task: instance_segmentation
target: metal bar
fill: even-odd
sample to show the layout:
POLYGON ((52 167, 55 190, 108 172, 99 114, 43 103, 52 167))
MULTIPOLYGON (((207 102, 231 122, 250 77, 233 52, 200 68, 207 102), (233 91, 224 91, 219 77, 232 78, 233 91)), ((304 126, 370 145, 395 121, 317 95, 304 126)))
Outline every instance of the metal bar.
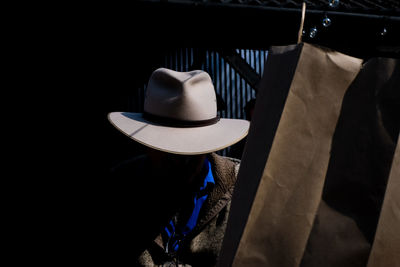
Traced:
POLYGON ((187 69, 187 49, 186 47, 182 49, 183 61, 183 71, 185 71, 186 73, 187 69))
POLYGON ((241 92, 240 87, 240 80, 241 78, 239 74, 237 72, 236 74, 236 86, 237 92, 236 90, 237 107, 237 114, 236 118, 242 118, 242 103, 243 101, 241 92))
POLYGON ((181 72, 186 71, 185 68, 185 50, 184 48, 180 48, 181 65, 181 71, 183 71, 181 72))
POLYGON ((226 65, 226 59, 225 61, 225 80, 226 86, 225 88, 226 92, 227 110, 227 117, 230 118, 232 117, 231 112, 232 111, 231 106, 231 98, 230 81, 230 67, 227 63, 226 65))
POLYGON ((228 102, 229 110, 229 118, 233 118, 233 112, 232 95, 232 66, 228 64, 227 63, 228 71, 227 75, 228 73, 227 80, 229 85, 228 87, 229 103, 228 102))
POLYGON ((259 70, 259 66, 258 62, 259 62, 258 58, 259 58, 258 50, 253 50, 254 54, 254 69, 260 76, 261 77, 259 70))
MULTIPOLYGON (((247 50, 244 50, 244 57, 247 62, 250 63, 249 58, 249 49, 245 49, 247 50)), ((246 82, 246 89, 247 91, 251 96, 252 92, 251 87, 247 81, 246 82)))
POLYGON ((208 50, 205 50, 205 56, 204 65, 204 69, 208 74, 209 72, 208 57, 208 50))
POLYGON ((231 69, 231 81, 232 87, 231 85, 232 99, 232 110, 233 108, 232 118, 236 118, 238 117, 237 102, 237 93, 236 74, 235 70, 232 66, 231 69))
POLYGON ((214 78, 214 73, 212 72, 214 72, 212 64, 212 50, 210 49, 208 49, 207 63, 208 65, 208 72, 214 84, 213 76, 214 78))
POLYGON ((227 78, 225 62, 223 58, 220 53, 221 67, 221 74, 222 80, 221 85, 223 89, 224 93, 224 98, 225 102, 227 105, 227 107, 224 112, 225 118, 228 118, 228 114, 229 108, 228 102, 227 87, 227 78))
MULTIPOLYGON (((202 6, 207 8, 212 7, 223 8, 255 10, 272 11, 283 13, 283 12, 294 13, 301 13, 301 8, 272 7, 263 5, 247 5, 232 3, 225 3, 203 2, 197 2, 189 1, 185 2, 178 0, 168 0, 168 3, 173 4, 177 4, 189 6, 202 6)), ((378 19, 386 19, 389 21, 400 21, 400 16, 383 15, 373 14, 369 14, 349 12, 335 11, 328 11, 331 15, 349 17, 363 18, 378 19)), ((325 10, 320 10, 308 9, 305 14, 315 14, 324 15, 327 11, 325 10)), ((142 2, 156 2, 160 3, 165 1, 162 0, 147 0, 142 2)), ((366 11, 371 12, 371 9, 366 11)))
MULTIPOLYGON (((223 85, 224 84, 223 75, 223 59, 219 53, 218 52, 219 60, 220 78, 220 85, 222 98, 226 101, 224 102, 227 103, 225 89, 223 85)), ((228 108, 224 109, 222 117, 226 117, 226 113, 227 109, 228 108)))
MULTIPOLYGON (((230 87, 229 79, 230 75, 229 70, 229 66, 228 64, 224 64, 225 67, 224 68, 225 86, 226 99, 227 107, 227 118, 230 118, 231 116, 231 105, 230 96, 230 92, 229 85, 230 87)), ((225 59, 224 62, 226 63, 225 59)))
POLYGON ((220 53, 229 64, 253 87, 253 89, 257 90, 257 84, 261 77, 260 76, 252 67, 252 66, 245 61, 235 50, 231 49, 227 50, 220 50, 220 53))
POLYGON ((193 56, 193 48, 191 48, 190 51, 190 60, 188 68, 188 70, 191 70, 191 66, 193 65, 193 59, 194 61, 193 56))
POLYGON ((205 50, 201 48, 195 48, 194 50, 193 61, 191 66, 190 69, 191 70, 201 69, 206 57, 206 50, 205 50))
MULTIPOLYGON (((243 89, 245 93, 245 99, 247 103, 248 96, 247 85, 245 84, 243 89)), ((245 54, 244 49, 241 49, 240 52, 242 58, 245 58, 245 54)), ((244 82, 245 82, 244 78, 243 81, 244 82)))
POLYGON ((229 118, 235 118, 236 116, 236 110, 235 103, 236 105, 235 82, 235 74, 234 70, 232 66, 230 66, 229 72, 230 76, 229 80, 230 84, 230 88, 229 91, 230 95, 231 111, 231 117, 229 118))
POLYGON ((216 81, 215 73, 214 62, 214 54, 212 50, 210 50, 210 66, 211 72, 212 76, 211 74, 212 79, 215 89, 216 93, 217 92, 216 81))
MULTIPOLYGON (((243 78, 241 78, 241 88, 243 103, 242 110, 244 110, 244 106, 247 104, 248 98, 247 100, 246 86, 245 82, 243 78)), ((243 113, 243 119, 246 119, 246 115, 247 114, 243 113)))
POLYGON ((177 59, 177 63, 176 70, 181 71, 182 71, 182 57, 181 59, 182 54, 182 50, 179 48, 177 48, 176 55, 177 59))
POLYGON ((228 104, 227 102, 229 108, 228 109, 228 118, 232 118, 232 98, 231 81, 231 77, 230 72, 231 66, 228 64, 226 64, 226 77, 227 91, 228 97, 227 95, 228 102, 228 104))
POLYGON ((172 55, 172 60, 173 68, 171 69, 176 70, 177 70, 177 51, 175 48, 173 51, 172 49, 172 53, 173 57, 172 55))
MULTIPOLYGON (((256 69, 255 62, 255 52, 254 50, 250 50, 251 59, 251 63, 250 65, 254 71, 256 69)), ((257 82, 262 78, 258 75, 259 77, 258 81, 257 82)), ((255 71, 257 74, 258 74, 257 72, 255 71)))
MULTIPOLYGON (((220 92, 220 89, 218 85, 218 71, 216 67, 217 64, 216 63, 217 59, 216 58, 217 55, 216 55, 215 51, 212 51, 212 61, 213 75, 212 77, 215 89, 218 98, 219 96, 221 99, 222 100, 220 92)), ((219 110, 217 110, 217 115, 221 117, 221 111, 219 110)))
POLYGON ((191 64, 191 49, 187 48, 186 49, 186 71, 189 71, 189 67, 191 64))
POLYGON ((172 69, 174 68, 173 63, 173 53, 171 49, 169 52, 170 53, 169 58, 169 68, 172 69))
POLYGON ((240 98, 238 92, 238 73, 235 71, 233 71, 233 77, 234 93, 233 95, 234 99, 234 108, 235 112, 234 114, 234 118, 239 118, 240 116, 240 104, 239 106, 240 98))

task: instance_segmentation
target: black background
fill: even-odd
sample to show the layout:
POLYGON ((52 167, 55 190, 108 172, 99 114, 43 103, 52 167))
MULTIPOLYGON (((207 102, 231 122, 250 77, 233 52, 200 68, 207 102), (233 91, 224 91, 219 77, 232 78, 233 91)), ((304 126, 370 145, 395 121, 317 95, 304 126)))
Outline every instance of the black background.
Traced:
MULTIPOLYGON (((296 43, 301 13, 218 7, 135 3, 127 5, 94 3, 86 4, 67 4, 17 7, 13 10, 16 16, 8 23, 18 27, 12 31, 13 60, 9 67, 18 69, 14 94, 24 101, 18 102, 18 124, 23 125, 18 132, 14 172, 24 171, 25 180, 17 185, 18 190, 23 189, 23 199, 15 210, 23 211, 19 229, 22 236, 28 240, 23 244, 33 253, 31 261, 54 264, 83 262, 90 263, 112 260, 112 255, 107 254, 110 245, 102 234, 108 223, 106 210, 108 189, 107 173, 110 166, 141 148, 113 128, 107 121, 107 113, 113 111, 126 111, 126 97, 131 96, 138 85, 146 82, 154 67, 154 60, 171 47, 243 48, 267 48, 272 45, 286 45, 296 43)), ((376 56, 399 57, 399 22, 387 26, 388 34, 382 38, 379 34, 382 25, 376 20, 330 16, 333 25, 325 29, 321 27, 317 38, 311 39, 305 36, 302 41, 319 44, 356 57, 367 58, 376 56)), ((305 21, 306 30, 322 21, 320 16, 310 14, 305 21)))

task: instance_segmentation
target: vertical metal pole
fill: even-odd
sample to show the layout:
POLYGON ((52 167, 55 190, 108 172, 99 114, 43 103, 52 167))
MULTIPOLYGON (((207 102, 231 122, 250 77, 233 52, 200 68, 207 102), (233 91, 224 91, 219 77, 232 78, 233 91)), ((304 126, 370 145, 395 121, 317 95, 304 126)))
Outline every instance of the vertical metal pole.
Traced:
POLYGON ((174 70, 179 71, 180 71, 180 61, 179 52, 179 48, 175 48, 174 50, 175 58, 175 65, 174 63, 175 67, 174 70))
POLYGON ((178 48, 177 51, 178 63, 178 67, 177 69, 182 72, 183 70, 183 61, 182 56, 183 52, 182 48, 178 48))
POLYGON ((255 68, 254 68, 257 73, 259 74, 260 66, 259 61, 260 63, 260 55, 259 50, 254 50, 255 58, 255 68))
POLYGON ((226 97, 227 105, 227 118, 230 118, 231 116, 231 110, 230 105, 231 107, 230 96, 230 91, 228 86, 230 85, 229 80, 229 67, 227 63, 225 62, 224 62, 225 80, 226 97))
MULTIPOLYGON (((241 79, 242 86, 243 96, 244 101, 243 104, 243 111, 244 109, 245 104, 246 106, 248 99, 247 100, 248 95, 247 97, 246 83, 244 79, 242 77, 241 79)), ((247 118, 246 117, 246 114, 244 112, 243 119, 247 118)))
POLYGON ((251 66, 254 70, 255 68, 255 55, 254 50, 250 50, 251 58, 251 66))
POLYGON ((237 97, 238 103, 237 107, 238 111, 238 115, 237 117, 238 119, 242 118, 242 110, 243 100, 241 92, 241 76, 237 73, 236 77, 237 91, 237 97))
POLYGON ((169 50, 169 68, 172 69, 173 69, 173 50, 171 50, 173 49, 169 50))
POLYGON ((230 84, 230 91, 229 89, 230 94, 231 112, 231 117, 229 118, 233 118, 235 117, 234 112, 235 112, 234 97, 234 69, 230 66, 229 65, 230 71, 230 76, 229 80, 230 84))
MULTIPOLYGON (((212 75, 212 79, 214 86, 215 91, 219 96, 219 89, 217 85, 217 80, 216 75, 217 71, 215 67, 215 51, 210 50, 211 56, 212 75)), ((220 115, 220 113, 217 108, 217 115, 220 115)))
MULTIPOLYGON (((250 59, 250 53, 248 49, 246 49, 245 52, 245 58, 249 65, 251 64, 250 59)), ((246 90, 248 94, 248 96, 250 95, 251 97, 251 92, 252 94, 250 86, 246 81, 246 90)))
POLYGON ((189 67, 193 65, 194 57, 194 48, 191 48, 190 53, 190 62, 189 67))
POLYGON ((185 71, 188 71, 189 67, 188 58, 188 49, 186 46, 185 51, 185 58, 184 56, 185 60, 185 71))
POLYGON ((217 77, 216 60, 216 52, 214 51, 212 51, 212 61, 213 77, 212 75, 213 79, 215 88, 217 93, 219 93, 219 88, 217 86, 217 77))
POLYGON ((209 61, 210 59, 209 50, 206 50, 205 55, 206 59, 205 57, 205 66, 206 64, 205 68, 206 72, 211 76, 210 66, 209 61))
POLYGON ((237 96, 237 92, 236 75, 236 71, 235 71, 232 66, 231 72, 232 76, 231 78, 232 86, 232 100, 233 114, 233 118, 237 118, 238 113, 237 106, 238 99, 237 96))
MULTIPOLYGON (((244 92, 244 97, 245 101, 244 101, 246 104, 248 97, 247 87, 244 79, 241 80, 243 80, 242 83, 244 82, 244 85, 242 89, 244 92)), ((240 52, 241 57, 244 59, 246 59, 245 54, 245 53, 244 49, 241 49, 240 52)))
MULTIPOLYGON (((251 59, 251 66, 254 70, 255 68, 255 55, 254 50, 252 50, 250 51, 251 59)), ((251 87, 252 94, 254 94, 255 91, 253 87, 251 87)))
MULTIPOLYGON (((224 99, 226 105, 226 102, 225 91, 224 84, 223 74, 224 74, 222 67, 223 69, 223 63, 221 55, 218 52, 219 75, 219 84, 221 89, 221 93, 222 99, 224 99)), ((225 108, 222 112, 222 117, 226 118, 226 110, 225 108)))
POLYGON ((182 51, 182 71, 187 71, 186 68, 186 49, 184 46, 181 51, 182 51))

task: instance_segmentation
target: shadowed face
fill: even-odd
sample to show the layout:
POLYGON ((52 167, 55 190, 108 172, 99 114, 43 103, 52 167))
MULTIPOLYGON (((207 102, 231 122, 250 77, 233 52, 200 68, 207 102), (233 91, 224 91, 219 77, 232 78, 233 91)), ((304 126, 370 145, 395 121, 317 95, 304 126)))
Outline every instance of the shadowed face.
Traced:
POLYGON ((204 162, 206 158, 206 154, 198 155, 180 155, 168 153, 148 148, 147 154, 150 159, 153 171, 164 177, 172 178, 171 182, 177 182, 182 185, 190 185, 197 182, 197 177, 202 177, 205 170, 204 166, 204 162))

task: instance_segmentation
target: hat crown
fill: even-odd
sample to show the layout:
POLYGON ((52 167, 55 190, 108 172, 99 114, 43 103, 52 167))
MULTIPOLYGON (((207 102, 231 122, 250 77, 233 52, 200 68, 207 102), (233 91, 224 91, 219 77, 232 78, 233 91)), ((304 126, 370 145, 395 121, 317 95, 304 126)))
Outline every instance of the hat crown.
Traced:
POLYGON ((215 118, 217 114, 217 102, 214 87, 211 79, 207 72, 196 70, 188 72, 179 72, 164 68, 159 68, 152 73, 147 86, 144 104, 144 111, 150 114, 176 120, 191 121, 207 120, 215 118))

